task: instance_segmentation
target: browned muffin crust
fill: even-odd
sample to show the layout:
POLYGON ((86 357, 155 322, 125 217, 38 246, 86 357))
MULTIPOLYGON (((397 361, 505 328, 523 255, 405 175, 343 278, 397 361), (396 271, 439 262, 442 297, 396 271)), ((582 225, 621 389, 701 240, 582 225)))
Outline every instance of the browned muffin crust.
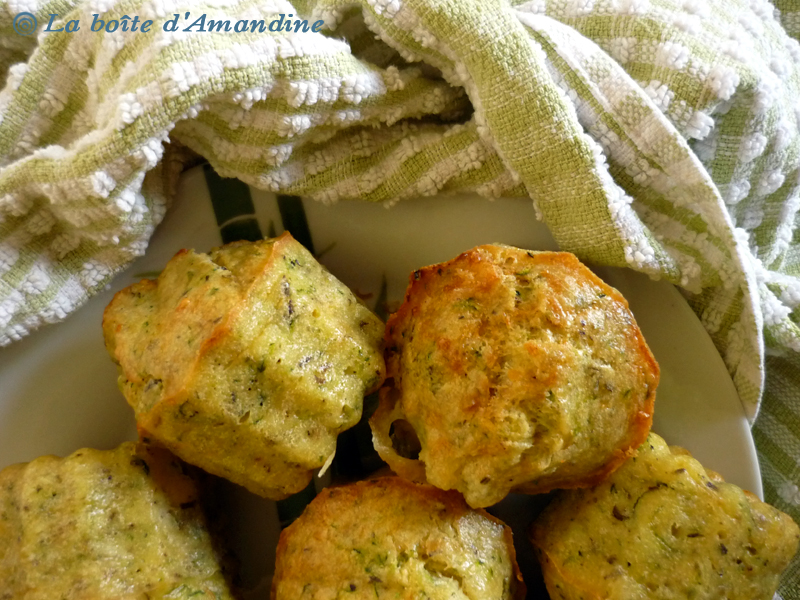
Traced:
POLYGON ((540 559, 547 588, 553 600, 760 600, 772 600, 781 574, 797 551, 800 530, 790 517, 734 485, 725 483, 719 475, 707 470, 684 449, 670 449, 662 439, 653 433, 633 458, 595 489, 561 491, 535 522, 530 533, 540 559))
POLYGON ((26 464, 13 465, 0 472, 0 598, 4 600, 140 600, 144 598, 155 600, 233 600, 233 595, 203 515, 195 473, 168 451, 143 444, 127 442, 113 450, 81 449, 66 457, 42 456, 26 464))
POLYGON ((386 477, 323 490, 294 523, 281 533, 271 596, 272 600, 318 600, 344 597, 359 600, 419 599, 446 600, 457 598, 472 600, 523 600, 525 589, 516 561, 511 529, 484 511, 469 508, 459 494, 417 484, 395 477, 386 477))
POLYGON ((359 422, 365 393, 377 388, 385 377, 382 350, 383 323, 301 245, 287 233, 275 239, 229 244, 206 255, 184 250, 171 259, 157 280, 144 280, 118 293, 104 312, 103 329, 107 349, 119 368, 119 386, 135 412, 138 428, 188 462, 247 487, 250 491, 277 500, 304 489, 315 471, 332 458, 338 434, 359 422))
POLYGON ((599 482, 620 465, 646 437, 650 428, 659 369, 623 297, 568 253, 532 252, 505 246, 488 245, 475 248, 450 261, 414 272, 403 305, 389 320, 385 333, 388 384, 381 392, 381 405, 371 420, 376 448, 397 474, 445 489, 459 489, 472 507, 495 504, 513 490, 539 494, 555 488, 583 487, 599 482), (397 440, 412 428, 418 438, 418 461, 412 444, 397 440))

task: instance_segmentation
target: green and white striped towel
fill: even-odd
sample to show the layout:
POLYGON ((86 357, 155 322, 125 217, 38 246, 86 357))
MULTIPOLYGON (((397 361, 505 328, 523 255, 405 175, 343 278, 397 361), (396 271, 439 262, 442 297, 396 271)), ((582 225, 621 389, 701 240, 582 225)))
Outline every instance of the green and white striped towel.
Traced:
MULTIPOLYGON (((42 324, 63 319, 146 248, 147 241, 169 205, 181 167, 199 153, 222 175, 239 178, 252 186, 332 202, 344 197, 391 203, 407 197, 472 190, 487 196, 528 196, 562 248, 592 262, 631 267, 681 286, 724 357, 747 412, 755 427, 767 499, 800 520, 800 239, 796 224, 800 200, 800 7, 798 0, 533 0, 299 0, 292 5, 283 0, 7 0, 0 5, 0 152, 0 344, 9 344, 42 324), (237 31, 239 19, 272 21, 280 13, 326 22, 322 33, 237 31), (107 22, 127 15, 155 21, 149 31, 92 32, 93 14, 107 22), (230 22, 231 31, 164 32, 163 23, 178 16, 181 28, 201 16, 230 22), (13 19, 24 11, 35 15, 39 33, 27 37, 16 32, 13 19), (53 13, 53 30, 78 19, 80 31, 43 32, 53 13)), ((787 598, 800 598, 800 563, 793 564, 781 590, 787 598)))

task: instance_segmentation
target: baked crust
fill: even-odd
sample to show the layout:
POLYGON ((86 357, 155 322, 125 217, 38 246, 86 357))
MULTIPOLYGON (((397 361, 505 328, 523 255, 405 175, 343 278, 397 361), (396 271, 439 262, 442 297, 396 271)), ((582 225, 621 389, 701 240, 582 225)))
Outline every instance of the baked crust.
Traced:
POLYGON ((469 508, 459 494, 417 484, 395 477, 386 477, 323 490, 308 506, 302 516, 281 533, 271 596, 272 600, 296 600, 346 597, 359 600, 419 599, 524 600, 525 589, 516 561, 511 530, 501 522, 483 511, 469 508))
POLYGON ((725 483, 718 474, 708 471, 684 449, 670 449, 660 437, 651 433, 648 441, 639 448, 638 453, 603 483, 593 489, 561 491, 531 527, 531 539, 539 556, 548 591, 554 600, 636 600, 640 599, 683 600, 690 598, 698 600, 772 600, 781 574, 796 552, 800 531, 792 518, 734 485, 725 483))
POLYGON ((129 442, 109 451, 82 449, 65 458, 45 456, 26 464, 10 466, 0 474, 0 599, 49 600, 53 599, 134 600, 147 599, 233 599, 212 543, 199 502, 196 481, 184 465, 166 450, 129 442))
POLYGON ((488 245, 475 248, 450 261, 414 272, 403 305, 388 321, 385 335, 388 383, 381 391, 380 407, 371 419, 376 449, 398 475, 462 492, 470 506, 490 506, 512 492, 541 493, 557 488, 585 487, 603 480, 641 444, 650 429, 659 369, 623 297, 568 253, 532 252, 506 246, 488 245), (413 429, 419 441, 418 460, 401 449, 398 432, 413 429))
POLYGON ((183 250, 170 260, 156 282, 147 279, 118 293, 105 311, 103 328, 107 349, 120 368, 119 386, 135 413, 140 432, 155 439, 188 462, 237 483, 262 496, 278 500, 305 488, 314 472, 332 458, 338 433, 359 422, 364 394, 380 386, 385 373, 381 347, 383 323, 287 233, 278 238, 253 243, 237 242, 215 250, 208 255, 183 250))

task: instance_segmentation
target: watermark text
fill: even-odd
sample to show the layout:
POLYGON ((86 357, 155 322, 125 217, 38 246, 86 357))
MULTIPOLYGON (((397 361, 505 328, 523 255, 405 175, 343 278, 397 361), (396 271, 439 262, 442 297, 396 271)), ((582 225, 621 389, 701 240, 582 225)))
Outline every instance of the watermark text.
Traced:
MULTIPOLYGON (((163 32, 211 32, 216 33, 229 32, 233 33, 276 32, 301 33, 310 31, 316 33, 320 31, 324 25, 324 21, 318 20, 311 24, 305 19, 296 18, 293 14, 279 13, 275 19, 268 21, 261 19, 242 19, 233 21, 229 19, 211 18, 205 13, 192 18, 190 11, 182 15, 178 14, 163 23, 162 28, 163 32)), ((123 15, 114 19, 103 19, 99 13, 94 13, 88 28, 91 32, 100 32, 113 33, 117 31, 129 32, 150 33, 155 22, 149 19, 141 21, 138 16, 123 15)), ((59 21, 59 14, 49 14, 49 19, 42 33, 55 33, 60 32, 73 33, 81 30, 82 26, 79 19, 70 20, 65 23, 59 21)), ((16 33, 23 36, 29 36, 35 34, 38 26, 36 16, 25 11, 16 15, 13 22, 13 27, 16 33)))

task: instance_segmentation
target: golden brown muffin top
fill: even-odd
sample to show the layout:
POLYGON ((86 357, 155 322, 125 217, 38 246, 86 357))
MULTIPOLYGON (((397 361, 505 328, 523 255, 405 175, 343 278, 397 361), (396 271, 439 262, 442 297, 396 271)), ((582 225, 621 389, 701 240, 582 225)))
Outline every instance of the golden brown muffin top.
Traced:
POLYGON ((522 600, 526 592, 516 562, 511 530, 498 520, 483 511, 469 508, 460 495, 393 477, 387 477, 323 490, 298 519, 281 534, 272 586, 272 600, 296 600, 346 597, 355 600, 376 600, 428 598, 432 600, 522 600))
POLYGON ((385 331, 388 385, 382 391, 380 407, 371 421, 378 451, 398 474, 443 488, 460 490, 472 506, 491 506, 515 489, 537 494, 554 488, 586 486, 599 481, 620 464, 645 438, 650 427, 659 370, 623 297, 568 253, 532 252, 504 246, 488 245, 475 248, 450 261, 414 272, 403 305, 389 320, 385 331), (412 427, 419 439, 419 460, 399 454, 392 445, 392 435, 412 427))

